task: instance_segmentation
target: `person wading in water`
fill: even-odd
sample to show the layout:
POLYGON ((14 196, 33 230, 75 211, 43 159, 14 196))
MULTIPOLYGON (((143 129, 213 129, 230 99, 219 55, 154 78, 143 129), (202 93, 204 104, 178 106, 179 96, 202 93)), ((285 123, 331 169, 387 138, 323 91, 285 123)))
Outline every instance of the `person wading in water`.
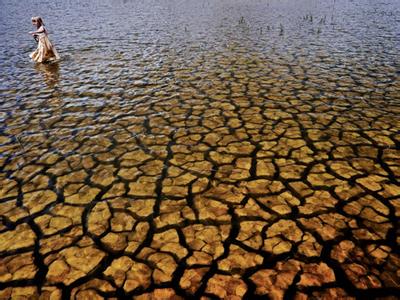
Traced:
POLYGON ((41 63, 50 61, 59 60, 60 58, 53 44, 50 42, 46 28, 44 27, 44 23, 41 17, 34 17, 31 19, 33 25, 36 26, 36 31, 29 32, 34 38, 38 42, 37 49, 29 55, 33 61, 41 63))

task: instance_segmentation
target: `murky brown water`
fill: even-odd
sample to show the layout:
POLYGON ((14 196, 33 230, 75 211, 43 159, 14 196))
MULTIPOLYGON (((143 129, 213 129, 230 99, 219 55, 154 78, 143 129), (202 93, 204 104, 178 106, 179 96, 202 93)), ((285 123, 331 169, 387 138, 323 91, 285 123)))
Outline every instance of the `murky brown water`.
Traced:
POLYGON ((397 0, 369 1, 254 0, 122 1, 0 1, 0 27, 3 43, 0 52, 0 215, 0 299, 68 299, 135 298, 139 299, 218 298, 231 299, 265 297, 276 299, 297 297, 340 298, 394 297, 400 285, 399 231, 400 199, 400 72, 400 4, 397 0), (41 15, 62 58, 60 64, 32 64, 27 56, 36 46, 28 33, 32 15, 41 15))

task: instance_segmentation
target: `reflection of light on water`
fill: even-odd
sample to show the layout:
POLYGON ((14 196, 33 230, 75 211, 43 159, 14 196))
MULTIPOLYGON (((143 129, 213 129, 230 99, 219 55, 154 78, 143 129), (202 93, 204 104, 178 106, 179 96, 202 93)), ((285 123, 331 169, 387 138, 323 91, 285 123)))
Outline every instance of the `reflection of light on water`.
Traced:
POLYGON ((35 68, 42 76, 47 86, 51 88, 58 84, 59 80, 59 64, 57 63, 48 63, 46 64, 40 63, 36 64, 35 63, 35 68))

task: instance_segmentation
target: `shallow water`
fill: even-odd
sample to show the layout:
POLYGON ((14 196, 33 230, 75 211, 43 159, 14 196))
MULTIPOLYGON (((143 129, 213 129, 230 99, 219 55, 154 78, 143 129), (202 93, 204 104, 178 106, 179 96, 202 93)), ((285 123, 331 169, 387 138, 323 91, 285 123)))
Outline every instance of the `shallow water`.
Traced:
POLYGON ((399 286, 399 244, 397 219, 400 214, 400 80, 400 3, 396 0, 368 1, 257 0, 119 1, 18 1, 0 1, 0 27, 3 43, 0 53, 0 214, 0 298, 43 297, 90 299, 105 297, 170 298, 215 297, 231 299, 266 295, 276 299, 297 297, 357 298, 394 296, 399 286), (28 55, 37 46, 29 34, 32 15, 41 15, 62 58, 57 64, 33 64, 28 55))

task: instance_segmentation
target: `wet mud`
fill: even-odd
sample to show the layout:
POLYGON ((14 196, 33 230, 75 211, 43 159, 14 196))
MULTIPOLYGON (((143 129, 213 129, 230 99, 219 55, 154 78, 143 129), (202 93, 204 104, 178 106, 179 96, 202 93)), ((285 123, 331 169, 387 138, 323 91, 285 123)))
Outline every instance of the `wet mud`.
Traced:
MULTIPOLYGON (((0 157, 0 299, 29 299, 316 299, 394 299, 399 292, 400 140, 400 101, 398 20, 392 15, 400 9, 395 0, 382 3, 342 1, 255 1, 205 1, 171 2, 143 1, 90 2, 77 13, 74 1, 61 4, 59 10, 71 12, 62 19, 50 16, 48 24, 55 30, 52 38, 64 59, 58 64, 32 65, 23 55, 32 48, 30 41, 16 42, 17 31, 25 25, 13 25, 7 34, 13 47, 1 51, 0 157), (55 29, 63 25, 70 29, 69 35, 55 29), (96 27, 102 19, 109 27, 96 27), (85 26, 86 31, 79 35, 78 26, 85 26)), ((26 17, 17 6, 1 3, 12 18, 26 17)))

